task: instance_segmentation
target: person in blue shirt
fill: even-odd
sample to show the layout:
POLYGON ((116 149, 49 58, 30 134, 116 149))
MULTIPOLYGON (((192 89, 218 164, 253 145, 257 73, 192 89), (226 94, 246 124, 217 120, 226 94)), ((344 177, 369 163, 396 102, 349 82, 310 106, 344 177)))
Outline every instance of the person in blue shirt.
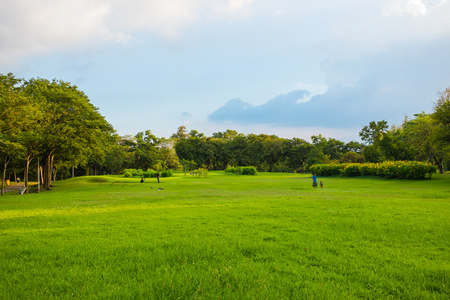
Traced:
POLYGON ((316 188, 317 188, 317 177, 315 173, 314 174, 312 177, 313 181, 313 187, 316 188))

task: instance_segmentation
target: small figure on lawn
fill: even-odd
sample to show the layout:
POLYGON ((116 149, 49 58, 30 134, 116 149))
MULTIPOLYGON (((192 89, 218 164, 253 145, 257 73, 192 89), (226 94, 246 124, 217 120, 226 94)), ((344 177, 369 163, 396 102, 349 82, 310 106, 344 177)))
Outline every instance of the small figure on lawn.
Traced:
POLYGON ((321 180, 320 183, 321 188, 323 188, 323 182, 321 180))
POLYGON ((159 184, 160 180, 160 174, 158 170, 157 174, 156 178, 157 176, 157 181, 159 184))
POLYGON ((141 178, 140 183, 144 183, 144 178, 141 178))
POLYGON ((317 177, 315 173, 314 174, 312 177, 313 181, 313 188, 317 188, 317 177))

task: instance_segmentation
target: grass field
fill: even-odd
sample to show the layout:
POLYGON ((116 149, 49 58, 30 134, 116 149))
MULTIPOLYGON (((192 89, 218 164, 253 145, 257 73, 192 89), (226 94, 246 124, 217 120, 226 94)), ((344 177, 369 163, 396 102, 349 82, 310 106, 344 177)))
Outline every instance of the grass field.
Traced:
POLYGON ((237 176, 211 171, 206 179, 177 174, 170 178, 162 178, 159 186, 153 178, 140 185, 139 179, 110 176, 75 178, 56 183, 52 191, 27 195, 8 194, 0 199, 0 299, 273 299, 450 299, 450 175, 437 175, 431 180, 418 181, 331 177, 323 179, 324 189, 313 189, 308 175, 260 173, 256 176, 237 176))

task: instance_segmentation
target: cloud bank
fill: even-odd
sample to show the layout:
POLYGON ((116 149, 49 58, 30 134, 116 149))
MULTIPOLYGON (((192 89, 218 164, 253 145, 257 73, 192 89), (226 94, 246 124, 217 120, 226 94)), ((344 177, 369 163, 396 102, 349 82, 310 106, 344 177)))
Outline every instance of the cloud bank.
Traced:
POLYGON ((422 111, 430 111, 439 91, 450 85, 450 62, 448 56, 450 46, 450 1, 443 1, 428 9, 420 0, 407 0, 405 1, 393 1, 383 9, 384 16, 370 26, 366 26, 362 29, 348 30, 337 30, 338 33, 323 44, 330 57, 322 63, 322 67, 328 88, 325 93, 313 96, 309 102, 299 102, 298 99, 307 95, 308 91, 300 90, 278 96, 261 105, 253 105, 238 99, 231 100, 210 115, 209 120, 213 122, 231 121, 240 124, 271 124, 275 126, 294 127, 322 126, 336 128, 348 128, 365 125, 371 121, 385 119, 392 123, 402 122, 405 115, 411 116, 422 111))
POLYGON ((152 33, 166 39, 174 39, 182 36, 184 28, 206 16, 212 19, 226 18, 230 16, 245 17, 249 13, 247 8, 254 0, 205 1, 201 0, 117 0, 113 1, 105 0, 81 0, 77 1, 65 0, 54 1, 50 0, 35 1, 31 0, 2 0, 0 4, 0 66, 11 65, 17 61, 29 55, 38 54, 45 54, 68 49, 93 47, 109 42, 114 43, 127 44, 135 40, 137 33, 141 31, 152 33))

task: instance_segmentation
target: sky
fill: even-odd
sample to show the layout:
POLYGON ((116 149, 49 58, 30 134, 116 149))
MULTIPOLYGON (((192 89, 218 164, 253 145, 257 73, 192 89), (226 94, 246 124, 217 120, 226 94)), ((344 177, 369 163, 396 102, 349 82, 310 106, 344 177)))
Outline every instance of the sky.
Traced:
POLYGON ((135 135, 148 129, 158 137, 170 137, 181 126, 203 133, 207 136, 230 129, 245 134, 272 134, 284 138, 302 138, 308 141, 313 134, 345 141, 361 141, 358 132, 372 121, 386 120, 389 125, 399 125, 421 111, 431 113, 439 93, 450 86, 450 0, 214 0, 4 0, 0 3, 0 74, 12 73, 20 79, 41 78, 62 80, 74 84, 87 95, 92 103, 120 135, 135 135))

